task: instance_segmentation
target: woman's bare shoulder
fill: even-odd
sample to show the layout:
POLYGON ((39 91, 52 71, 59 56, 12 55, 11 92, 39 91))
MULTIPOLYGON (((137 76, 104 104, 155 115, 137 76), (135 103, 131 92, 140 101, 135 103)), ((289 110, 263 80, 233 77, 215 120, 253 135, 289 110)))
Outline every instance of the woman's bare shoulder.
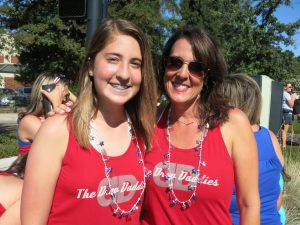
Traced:
POLYGON ((248 119, 245 113, 239 109, 237 108, 233 108, 231 109, 230 109, 228 113, 229 117, 229 121, 235 123, 244 122, 242 121, 248 122, 248 119))
POLYGON ((29 114, 25 116, 21 119, 19 126, 21 126, 33 123, 42 123, 42 122, 41 118, 34 115, 29 114))
POLYGON ((232 108, 234 109, 230 109, 228 113, 228 121, 227 121, 223 124, 221 128, 224 129, 239 129, 245 127, 245 126, 250 127, 250 123, 247 116, 244 112, 237 108, 232 108))

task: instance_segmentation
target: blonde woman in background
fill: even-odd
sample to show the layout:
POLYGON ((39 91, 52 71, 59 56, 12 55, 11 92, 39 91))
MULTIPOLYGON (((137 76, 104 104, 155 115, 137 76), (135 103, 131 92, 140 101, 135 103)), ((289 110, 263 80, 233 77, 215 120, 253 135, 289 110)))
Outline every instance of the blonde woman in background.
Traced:
MULTIPOLYGON (((279 182, 280 174, 283 168, 284 162, 283 156, 280 147, 279 143, 274 133, 263 126, 259 125, 262 101, 260 89, 256 82, 249 76, 242 74, 238 74, 232 76, 226 77, 218 90, 219 94, 228 97, 231 106, 239 108, 248 116, 256 141, 258 149, 259 169, 259 189, 261 206, 260 209, 260 225, 281 225, 280 218, 277 206, 277 201, 281 192, 280 189, 279 182)), ((233 224, 236 225, 240 224, 239 220, 240 214, 237 204, 236 193, 235 188, 234 190, 230 210, 232 216, 233 224)))
POLYGON ((30 149, 35 136, 41 125, 47 116, 45 111, 43 107, 43 96, 46 96, 52 104, 53 108, 58 108, 65 99, 66 96, 70 96, 75 102, 75 96, 71 93, 69 91, 67 86, 64 82, 59 75, 53 74, 49 72, 44 72, 38 76, 34 83, 32 87, 32 92, 30 102, 28 106, 26 112, 19 113, 18 122, 18 126, 17 133, 18 137, 19 155, 27 154, 30 149), (43 85, 48 85, 51 84, 55 84, 55 88, 50 92, 41 89, 43 85))

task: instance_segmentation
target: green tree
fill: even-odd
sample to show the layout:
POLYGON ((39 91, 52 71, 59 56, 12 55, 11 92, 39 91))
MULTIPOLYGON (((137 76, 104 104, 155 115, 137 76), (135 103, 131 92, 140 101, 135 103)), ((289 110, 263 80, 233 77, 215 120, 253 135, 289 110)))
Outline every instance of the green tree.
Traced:
POLYGON ((294 74, 292 74, 290 79, 288 81, 292 83, 294 87, 293 89, 295 90, 297 94, 300 94, 300 56, 298 56, 294 61, 294 66, 293 64, 294 70, 294 74))
POLYGON ((162 49, 166 34, 164 29, 166 21, 162 18, 161 13, 161 9, 162 1, 158 0, 148 1, 150 0, 138 0, 140 1, 132 0, 116 0, 114 1, 110 1, 109 6, 109 16, 112 18, 120 18, 127 19, 134 22, 136 24, 145 32, 149 41, 152 51, 153 56, 156 57, 161 50, 162 49))
POLYGON ((223 47, 226 60, 228 64, 228 68, 230 72, 242 72, 254 75, 264 74, 281 81, 289 77, 293 72, 293 66, 294 56, 292 52, 282 50, 279 46, 282 43, 288 46, 293 44, 292 37, 296 32, 296 29, 300 27, 300 20, 293 23, 287 24, 280 23, 273 14, 280 5, 289 5, 291 1, 285 0, 263 0, 259 1, 245 0, 236 0, 232 1, 222 0, 214 1, 192 0, 182 0, 180 4, 180 13, 185 24, 198 25, 204 28, 218 38, 223 47))
MULTIPOLYGON (((78 21, 71 20, 67 21, 61 21, 58 16, 58 0, 37 0, 33 1, 27 0, 4 0, 0 10, 5 20, 5 26, 13 32, 20 55, 20 61, 23 66, 19 80, 30 82, 42 71, 46 70, 63 73, 73 80, 75 80, 83 57, 85 46, 85 42, 86 20, 78 21)), ((128 19, 134 22, 144 30, 149 39, 154 59, 162 47, 167 31, 166 27, 170 24, 161 17, 161 7, 162 1, 149 1, 145 0, 137 1, 124 0, 116 1, 113 0, 109 2, 109 13, 111 18, 121 18, 128 19)))
MULTIPOLYGON (((295 75, 297 70, 297 60, 291 51, 282 51, 280 44, 288 46, 293 44, 292 38, 300 24, 300 20, 289 24, 281 24, 273 14, 280 5, 290 5, 290 0, 212 0, 152 0, 110 0, 108 9, 110 17, 128 19, 134 22, 144 30, 149 39, 155 63, 166 40, 177 28, 187 25, 197 25, 203 27, 218 38, 222 45, 228 66, 230 72, 241 72, 254 75, 265 74, 274 79, 281 81, 289 79, 295 75)), ((58 0, 2 0, 0 7, 1 23, 0 34, 6 28, 15 39, 23 69, 20 73, 20 80, 30 82, 42 71, 47 70, 55 72, 60 72, 75 80, 85 51, 86 20, 77 21, 73 20, 61 21, 58 16, 58 0)))
POLYGON ((46 70, 49 71, 62 73, 72 80, 75 80, 77 74, 79 69, 84 52, 85 34, 85 21, 62 21, 58 16, 58 1, 48 0, 38 0, 34 1, 24 0, 19 1, 13 0, 6 0, 0 8, 0 11, 4 18, 5 25, 11 32, 15 39, 17 49, 20 54, 20 61, 23 67, 20 72, 21 76, 16 79, 21 81, 31 83, 39 73, 46 70))

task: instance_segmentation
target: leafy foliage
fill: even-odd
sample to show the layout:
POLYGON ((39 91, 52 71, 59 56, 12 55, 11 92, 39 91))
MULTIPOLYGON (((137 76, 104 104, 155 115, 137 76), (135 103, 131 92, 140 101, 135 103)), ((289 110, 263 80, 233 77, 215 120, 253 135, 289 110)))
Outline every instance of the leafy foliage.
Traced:
POLYGON ((251 1, 252 0, 241 1, 237 0, 233 1, 222 0, 213 2, 209 1, 191 0, 192 1, 182 0, 180 6, 180 11, 183 20, 187 24, 201 26, 217 37, 222 44, 229 71, 233 73, 247 73, 251 75, 267 75, 276 80, 283 81, 294 75, 294 62, 295 58, 292 52, 288 51, 283 51, 279 46, 280 43, 287 45, 293 44, 292 37, 300 26, 300 19, 294 23, 286 24, 280 23, 273 14, 280 5, 289 5, 291 1, 283 0, 279 0, 275 1, 271 0, 251 1))
POLYGON ((166 36, 165 31, 165 27, 168 25, 161 15, 161 1, 157 0, 150 1, 146 0, 141 0, 137 1, 133 0, 116 0, 110 2, 109 7, 109 14, 111 18, 120 18, 127 19, 134 22, 136 24, 144 31, 148 38, 152 51, 153 56, 156 57, 160 52, 163 46, 166 36))
MULTIPOLYGON (((152 50, 154 61, 158 59, 166 39, 177 29, 189 25, 201 26, 217 37, 223 47, 224 54, 228 65, 229 72, 233 73, 238 72, 253 75, 263 74, 279 81, 292 80, 298 78, 299 72, 299 59, 290 51, 284 51, 279 47, 283 44, 287 46, 294 44, 292 37, 300 26, 300 19, 294 23, 284 24, 278 21, 274 14, 280 5, 290 5, 291 0, 235 0, 231 1, 225 0, 212 1, 204 0, 155 0, 151 1, 145 0, 110 0, 108 9, 110 17, 127 19, 132 21, 142 28, 148 37, 152 50)), ((19 79, 23 81, 31 82, 42 71, 47 70, 64 73, 75 81, 85 49, 86 20, 72 20, 62 21, 58 16, 58 0, 2 0, 0 11, 3 26, 9 30, 16 40, 16 45, 20 54, 20 60, 24 68, 19 79)), ((2 26, 0 33, 4 31, 2 26)))
POLYGON ((20 72, 21 76, 16 78, 19 80, 29 83, 33 81, 37 75, 43 71, 59 72, 67 75, 71 80, 75 80, 77 74, 80 67, 80 63, 84 53, 85 33, 85 21, 67 21, 63 22, 58 16, 57 10, 58 1, 46 0, 42 0, 28 1, 24 0, 20 1, 9 0, 4 2, 1 11, 5 16, 5 24, 12 32, 15 38, 16 46, 20 54, 20 61, 23 66, 20 72))

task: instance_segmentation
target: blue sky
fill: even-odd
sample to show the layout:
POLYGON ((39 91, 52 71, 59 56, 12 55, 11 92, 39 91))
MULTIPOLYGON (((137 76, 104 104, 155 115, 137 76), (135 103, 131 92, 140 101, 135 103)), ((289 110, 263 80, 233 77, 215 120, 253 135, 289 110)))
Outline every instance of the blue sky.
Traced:
MULTIPOLYGON (((280 6, 275 13, 275 15, 279 20, 280 21, 284 23, 294 22, 298 19, 300 19, 300 0, 292 0, 290 6, 280 6)), ((282 46, 282 48, 291 50, 292 51, 293 51, 296 56, 300 56, 300 29, 298 29, 297 33, 293 38, 295 42, 295 46, 292 46, 287 48, 284 46, 282 46)))

